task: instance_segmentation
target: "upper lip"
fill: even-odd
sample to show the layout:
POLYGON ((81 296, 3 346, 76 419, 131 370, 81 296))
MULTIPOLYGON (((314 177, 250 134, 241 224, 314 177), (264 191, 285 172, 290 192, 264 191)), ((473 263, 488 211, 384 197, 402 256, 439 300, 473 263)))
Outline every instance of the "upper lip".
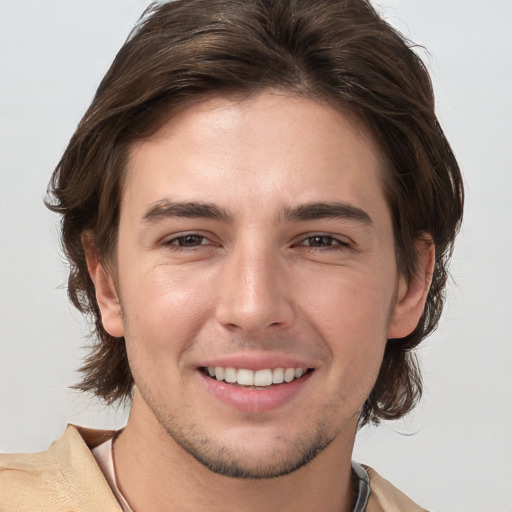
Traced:
POLYGON ((218 367, 256 370, 280 368, 313 368, 314 366, 310 362, 285 354, 259 353, 240 353, 236 354, 231 354, 220 356, 202 361, 198 365, 198 367, 218 367))

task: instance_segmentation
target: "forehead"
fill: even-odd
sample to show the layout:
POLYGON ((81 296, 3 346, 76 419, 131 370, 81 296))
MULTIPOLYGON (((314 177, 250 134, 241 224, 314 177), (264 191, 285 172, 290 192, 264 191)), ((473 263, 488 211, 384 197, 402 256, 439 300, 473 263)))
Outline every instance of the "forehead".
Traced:
POLYGON ((148 204, 166 194, 188 200, 201 200, 218 203, 241 203, 250 198, 260 201, 275 200, 278 195, 282 203, 337 201, 342 196, 345 201, 367 204, 382 196, 382 160, 377 145, 364 125, 353 116, 327 105, 303 98, 270 91, 246 98, 218 96, 205 98, 183 109, 171 117, 165 125, 149 138, 134 143, 130 151, 122 203, 133 200, 133 191, 137 191, 137 200, 148 204))

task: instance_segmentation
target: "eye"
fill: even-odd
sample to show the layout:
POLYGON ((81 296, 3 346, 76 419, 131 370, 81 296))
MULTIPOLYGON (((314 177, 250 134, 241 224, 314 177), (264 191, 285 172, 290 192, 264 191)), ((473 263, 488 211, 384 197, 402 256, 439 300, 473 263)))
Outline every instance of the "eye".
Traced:
POLYGON ((207 244, 210 242, 206 237, 198 234, 186 234, 170 239, 165 242, 165 245, 174 247, 187 248, 192 248, 207 244))
POLYGON ((349 246, 349 243, 338 239, 332 236, 328 235, 320 235, 316 235, 310 236, 304 239, 299 245, 301 245, 313 248, 344 248, 349 246))

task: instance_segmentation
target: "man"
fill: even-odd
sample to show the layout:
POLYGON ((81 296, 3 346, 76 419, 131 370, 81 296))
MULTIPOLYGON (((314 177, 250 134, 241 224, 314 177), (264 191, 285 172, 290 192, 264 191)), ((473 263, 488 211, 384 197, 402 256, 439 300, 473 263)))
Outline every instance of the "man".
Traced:
POLYGON ((350 461, 356 432, 364 424, 403 417, 421 396, 421 377, 412 351, 436 326, 442 309, 447 260, 462 216, 462 187, 459 169, 436 118, 430 80, 420 60, 365 0, 184 0, 152 6, 118 54, 57 167, 50 186, 50 207, 63 215, 62 240, 70 263, 69 294, 76 307, 94 318, 97 343, 84 365, 81 387, 108 402, 131 400, 131 414, 121 432, 94 432, 72 427, 44 454, 3 456, 0 463, 0 510, 153 510, 336 511, 423 510, 371 469, 350 461))

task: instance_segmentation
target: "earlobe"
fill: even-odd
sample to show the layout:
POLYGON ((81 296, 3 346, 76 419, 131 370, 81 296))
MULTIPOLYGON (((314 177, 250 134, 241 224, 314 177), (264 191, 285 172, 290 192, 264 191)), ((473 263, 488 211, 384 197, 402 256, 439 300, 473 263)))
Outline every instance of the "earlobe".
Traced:
POLYGON ((421 239, 417 239, 415 245, 418 260, 417 269, 411 280, 408 283, 404 276, 400 276, 398 286, 396 301, 390 320, 388 331, 388 339, 402 338, 410 334, 416 327, 423 312, 430 287, 435 263, 435 247, 430 235, 425 235, 421 239))
POLYGON ((111 275, 99 258, 95 240, 93 234, 89 232, 84 232, 82 236, 82 243, 84 248, 89 274, 95 287, 96 297, 101 314, 101 318, 104 329, 113 337, 120 337, 124 336, 124 325, 122 317, 121 308, 116 288, 111 275))

